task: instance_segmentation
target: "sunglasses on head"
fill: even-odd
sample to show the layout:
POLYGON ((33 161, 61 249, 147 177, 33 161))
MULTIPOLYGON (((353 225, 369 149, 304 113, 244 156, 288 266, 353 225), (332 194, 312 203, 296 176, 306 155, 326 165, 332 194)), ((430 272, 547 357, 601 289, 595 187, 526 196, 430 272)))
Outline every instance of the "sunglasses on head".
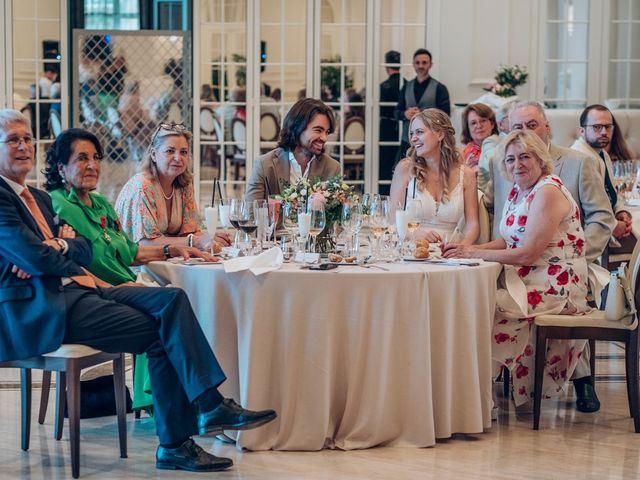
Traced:
POLYGON ((183 134, 188 131, 184 124, 180 123, 176 124, 177 123, 160 123, 156 129, 155 133, 153 134, 151 144, 155 140, 161 130, 165 130, 170 132, 174 132, 178 134, 183 134))

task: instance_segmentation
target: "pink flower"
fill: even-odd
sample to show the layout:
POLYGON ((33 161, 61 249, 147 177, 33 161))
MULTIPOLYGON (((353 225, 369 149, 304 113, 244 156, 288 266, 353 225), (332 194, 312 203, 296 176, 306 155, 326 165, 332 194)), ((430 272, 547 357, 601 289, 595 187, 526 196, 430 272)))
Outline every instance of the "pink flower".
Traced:
POLYGON ((515 217, 512 213, 506 220, 505 222, 507 226, 509 226, 513 225, 515 217))
POLYGON ((529 274, 531 270, 531 266, 523 266, 518 269, 518 274, 520 278, 525 277, 529 274))
POLYGON ((517 222, 519 226, 524 226, 526 225, 527 217, 526 215, 520 215, 518 218, 517 222))
POLYGON ((554 276, 558 274, 562 269, 563 268, 559 265, 550 265, 548 268, 548 274, 552 276, 554 276))
POLYGON ((533 349, 533 347, 529 344, 525 347, 524 354, 526 356, 532 356, 534 352, 533 349))
POLYGON ((323 193, 321 192, 314 192, 308 199, 310 206, 312 210, 322 210, 324 207, 327 201, 323 193))

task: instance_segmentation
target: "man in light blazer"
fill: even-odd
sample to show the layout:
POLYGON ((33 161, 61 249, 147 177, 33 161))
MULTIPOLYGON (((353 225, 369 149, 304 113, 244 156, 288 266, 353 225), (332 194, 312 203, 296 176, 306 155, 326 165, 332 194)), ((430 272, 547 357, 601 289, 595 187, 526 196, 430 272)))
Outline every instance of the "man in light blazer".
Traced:
MULTIPOLYGON (((26 178, 33 167, 35 147, 29 120, 16 110, 0 109, 0 362, 23 359, 54 351, 63 343, 83 344, 108 352, 147 353, 154 398, 154 418, 160 443, 156 453, 156 467, 162 469, 198 471, 226 470, 234 463, 229 459, 217 457, 203 450, 192 440, 191 435, 219 434, 223 429, 242 430, 259 426, 277 417, 274 411, 252 412, 221 396, 217 389, 225 377, 199 325, 185 292, 177 288, 122 287, 100 288, 84 268, 92 259, 92 249, 87 239, 79 236, 55 215, 48 194, 26 185, 26 178)), ((164 252, 167 258, 176 247, 167 245, 164 252)), ((99 162, 98 158, 75 160, 99 162)))
POLYGON ((580 116, 580 137, 572 144, 570 148, 581 152, 593 158, 597 163, 604 181, 604 187, 615 215, 617 222, 613 231, 613 236, 619 239, 630 237, 632 225, 632 217, 629 211, 625 209, 622 196, 618 195, 613 184, 614 175, 612 162, 608 154, 604 149, 611 141, 616 124, 612 114, 606 106, 599 104, 593 104, 585 108, 580 116))
POLYGON ((280 134, 277 148, 257 158, 253 165, 253 169, 245 196, 245 200, 256 200, 267 199, 269 195, 279 194, 288 185, 294 185, 304 178, 312 182, 317 179, 326 180, 341 173, 341 164, 323 152, 329 134, 334 131, 335 122, 331 108, 318 100, 310 98, 304 98, 295 103, 285 116, 280 134))
MULTIPOLYGON (((530 130, 537 134, 548 147, 554 166, 553 174, 560 178, 579 206, 586 240, 586 257, 589 262, 594 262, 604 252, 615 225, 615 220, 609 200, 606 195, 602 176, 595 160, 579 152, 552 144, 550 140, 551 134, 549 123, 543 108, 538 102, 519 102, 512 107, 509 116, 510 129, 523 129, 530 130)), ((587 342, 572 378, 577 397, 576 408, 583 412, 594 412, 599 410, 600 406, 590 374, 590 350, 587 342)), ((499 227, 505 202, 513 184, 498 172, 498 164, 502 159, 493 157, 490 163, 491 184, 488 188, 491 192, 488 200, 492 201, 494 216, 492 238, 500 237, 499 227)))

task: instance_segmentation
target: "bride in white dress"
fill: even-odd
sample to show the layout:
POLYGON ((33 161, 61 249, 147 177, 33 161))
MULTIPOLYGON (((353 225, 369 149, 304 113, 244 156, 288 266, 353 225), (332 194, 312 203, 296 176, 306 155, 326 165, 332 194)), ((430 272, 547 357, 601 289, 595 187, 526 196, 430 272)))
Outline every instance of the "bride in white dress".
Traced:
POLYGON ((392 216, 395 217, 395 206, 406 204, 405 199, 419 198, 422 206, 421 219, 421 228, 416 232, 417 238, 424 238, 433 243, 442 242, 448 234, 448 241, 453 241, 452 234, 464 218, 464 230, 455 241, 467 245, 473 244, 479 235, 478 198, 475 172, 463 165, 462 159, 455 145, 455 131, 447 115, 441 109, 425 109, 413 117, 410 126, 409 138, 411 146, 407 153, 407 157, 400 161, 395 169, 391 185, 391 194, 392 216))

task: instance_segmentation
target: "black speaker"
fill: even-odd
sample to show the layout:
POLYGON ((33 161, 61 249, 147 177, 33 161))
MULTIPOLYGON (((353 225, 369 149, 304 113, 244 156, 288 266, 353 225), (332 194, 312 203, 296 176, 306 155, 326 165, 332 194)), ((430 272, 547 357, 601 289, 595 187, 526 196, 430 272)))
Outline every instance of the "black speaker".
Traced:
POLYGON ((260 73, 264 72, 265 68, 264 62, 265 64, 267 60, 266 46, 266 42, 265 41, 261 41, 260 43, 261 47, 260 64, 261 62, 260 73))

